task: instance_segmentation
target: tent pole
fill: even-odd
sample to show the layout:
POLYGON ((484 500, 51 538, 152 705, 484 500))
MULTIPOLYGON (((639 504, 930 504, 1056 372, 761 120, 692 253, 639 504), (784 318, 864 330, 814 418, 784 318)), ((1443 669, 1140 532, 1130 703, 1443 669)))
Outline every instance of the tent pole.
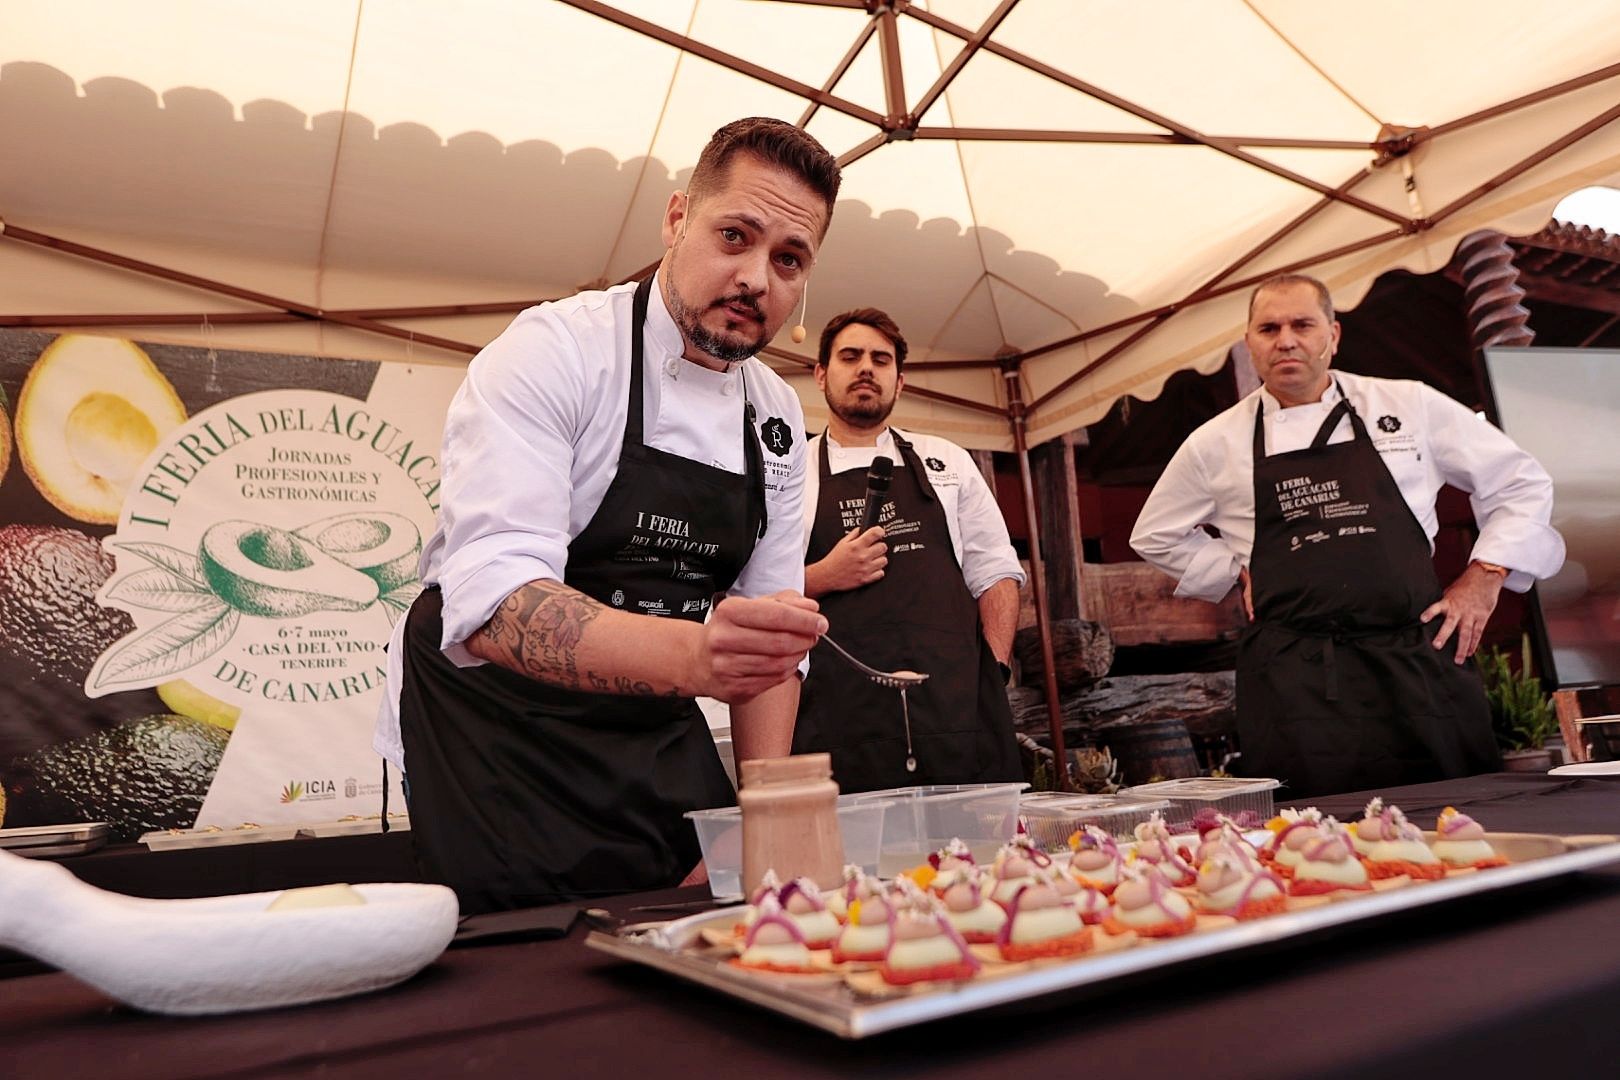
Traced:
POLYGON ((1026 411, 1019 379, 1018 359, 1014 356, 1004 364, 1003 372, 1008 398, 1008 419, 1019 464, 1030 551, 1030 568, 1044 671, 1044 687, 1058 791, 1071 791, 1067 769, 1067 755, 1064 742, 1061 706, 1056 677, 1044 564, 1040 551, 1040 532, 1030 459, 1025 435, 1026 411))

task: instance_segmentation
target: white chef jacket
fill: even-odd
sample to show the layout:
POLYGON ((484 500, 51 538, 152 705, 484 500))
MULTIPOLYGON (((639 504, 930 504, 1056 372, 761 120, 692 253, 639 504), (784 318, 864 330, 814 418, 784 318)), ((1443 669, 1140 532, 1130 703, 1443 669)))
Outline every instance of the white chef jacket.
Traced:
MULTIPOLYGON (((441 459, 441 506, 436 530, 422 551, 420 578, 443 592, 443 650, 459 667, 483 664, 463 646, 512 591, 533 580, 564 580, 568 545, 589 525, 616 474, 628 409, 633 283, 527 309, 473 359, 447 414, 441 459)), ((751 597, 804 588, 802 549, 791 525, 801 519, 805 468, 802 409, 796 393, 757 357, 718 372, 682 358, 683 339, 654 280, 643 330, 645 442, 652 447, 738 474, 747 471, 743 439, 744 385, 760 432, 769 525, 728 594, 751 597)), ((405 619, 399 619, 388 652, 388 684, 372 743, 378 752, 403 769, 398 713, 405 619)))
MULTIPOLYGON (((1011 579, 1021 586, 1025 577, 1011 543, 1005 521, 989 487, 969 453, 948 440, 933 435, 899 431, 925 463, 924 472, 945 513, 952 546, 969 592, 976 599, 998 580, 1011 579), (944 466, 938 470, 925 466, 931 460, 944 466)), ((828 469, 833 475, 855 469, 866 471, 878 454, 889 457, 897 469, 906 466, 887 427, 872 446, 841 447, 828 433, 810 438, 806 453, 806 475, 803 505, 803 547, 807 552, 819 498, 819 459, 821 439, 828 439, 828 469)))
MULTIPOLYGON (((1263 386, 1196 429, 1176 452, 1144 506, 1131 536, 1131 545, 1145 560, 1178 579, 1175 595, 1213 601, 1222 600, 1249 562, 1254 538, 1253 431, 1256 402, 1264 403, 1266 452, 1273 454, 1307 448, 1342 393, 1348 395, 1404 498, 1432 544, 1438 529, 1435 497, 1445 483, 1467 492, 1481 532, 1470 557, 1510 568, 1505 587, 1521 593, 1562 566, 1565 549, 1561 535, 1548 524, 1553 500, 1552 481, 1540 464, 1484 418, 1424 383, 1332 372, 1333 383, 1319 402, 1284 408, 1263 386), (1219 540, 1198 528, 1206 523, 1220 530, 1219 540)), ((1354 437, 1350 419, 1343 418, 1328 441, 1339 444, 1354 437)))

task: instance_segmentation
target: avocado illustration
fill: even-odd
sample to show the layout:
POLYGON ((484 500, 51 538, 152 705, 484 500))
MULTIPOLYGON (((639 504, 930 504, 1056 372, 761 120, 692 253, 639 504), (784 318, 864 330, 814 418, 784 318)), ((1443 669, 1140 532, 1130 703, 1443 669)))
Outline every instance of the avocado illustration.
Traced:
POLYGON ((216 523, 205 532, 199 547, 199 558, 211 588, 225 603, 246 614, 275 618, 298 617, 320 610, 361 611, 379 599, 379 586, 372 577, 345 564, 293 532, 247 521, 231 520, 216 523))
POLYGON ((410 519, 400 514, 379 511, 368 513, 351 513, 319 520, 295 531, 296 535, 308 540, 336 559, 376 580, 381 593, 386 594, 416 579, 421 546, 419 530, 410 519))
POLYGON ((177 679, 157 685, 156 690, 159 697, 174 713, 209 723, 228 731, 233 730, 241 714, 241 708, 227 703, 207 693, 184 679, 177 679))
POLYGON ((0 526, 0 646, 34 672, 52 675, 80 688, 99 654, 135 627, 127 613, 99 605, 94 598, 114 569, 114 562, 97 540, 76 530, 56 526, 14 525, 0 526))
POLYGON ((186 420, 186 410, 169 382, 139 347, 126 340, 69 334, 58 337, 44 349, 30 370, 16 405, 15 435, 20 463, 41 494, 70 518, 89 523, 116 523, 123 498, 143 461, 164 436, 186 420))
POLYGON ((10 796, 10 812, 14 825, 43 825, 105 820, 115 838, 129 841, 150 830, 192 826, 222 758, 230 734, 215 725, 173 714, 158 714, 130 721, 92 735, 36 750, 15 760, 5 773, 10 796))

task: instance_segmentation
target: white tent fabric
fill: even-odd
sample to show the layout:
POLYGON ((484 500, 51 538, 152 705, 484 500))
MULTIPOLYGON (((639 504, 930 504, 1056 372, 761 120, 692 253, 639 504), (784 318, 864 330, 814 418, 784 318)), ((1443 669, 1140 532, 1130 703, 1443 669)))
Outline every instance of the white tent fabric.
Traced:
POLYGON ((1286 266, 1319 274, 1347 307, 1387 268, 1438 269, 1471 230, 1534 231, 1570 190, 1620 179, 1620 26, 1609 0, 1573 0, 1537 9, 1506 0, 936 0, 878 5, 856 0, 347 0, 27 0, 7 5, 0 42, 0 324, 96 327, 150 339, 413 362, 462 362, 465 352, 430 341, 482 345, 524 304, 634 275, 659 257, 656 218, 714 128, 743 114, 800 120, 846 163, 843 196, 812 283, 808 343, 778 342, 774 363, 799 384, 813 425, 823 408, 802 364, 826 315, 865 303, 889 309, 914 343, 902 421, 983 449, 1011 446, 1001 353, 1015 371, 1031 444, 1097 419, 1120 394, 1152 397, 1175 370, 1217 368, 1244 323, 1245 282, 1286 266), (185 285, 53 248, 60 240, 207 280, 185 285), (407 340, 356 327, 368 319, 409 330, 407 340), (1410 153, 1386 154, 1408 130, 1410 153))

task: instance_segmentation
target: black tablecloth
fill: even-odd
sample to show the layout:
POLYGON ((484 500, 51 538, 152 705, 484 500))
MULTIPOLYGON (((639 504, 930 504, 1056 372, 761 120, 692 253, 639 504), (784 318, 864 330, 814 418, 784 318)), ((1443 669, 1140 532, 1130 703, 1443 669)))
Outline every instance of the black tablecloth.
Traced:
MULTIPOLYGON (((452 950, 417 978, 393 990, 342 1002, 210 1019, 171 1019, 136 1014, 61 973, 0 981, 0 1072, 9 1077, 95 1075, 99 1077, 574 1075, 680 1078, 806 1076, 1345 1077, 1488 1076, 1615 1075, 1620 1066, 1620 869, 1611 868, 1449 904, 1147 977, 1100 992, 1057 997, 851 1043, 586 949, 581 926, 565 940, 452 950)), ((1419 820, 1448 803, 1477 815, 1493 830, 1575 833, 1620 831, 1620 781, 1501 775, 1386 792, 1419 820)), ((1348 819, 1358 815, 1366 795, 1320 799, 1316 805, 1348 819)), ((608 906, 623 910, 661 897, 628 897, 608 906)))

